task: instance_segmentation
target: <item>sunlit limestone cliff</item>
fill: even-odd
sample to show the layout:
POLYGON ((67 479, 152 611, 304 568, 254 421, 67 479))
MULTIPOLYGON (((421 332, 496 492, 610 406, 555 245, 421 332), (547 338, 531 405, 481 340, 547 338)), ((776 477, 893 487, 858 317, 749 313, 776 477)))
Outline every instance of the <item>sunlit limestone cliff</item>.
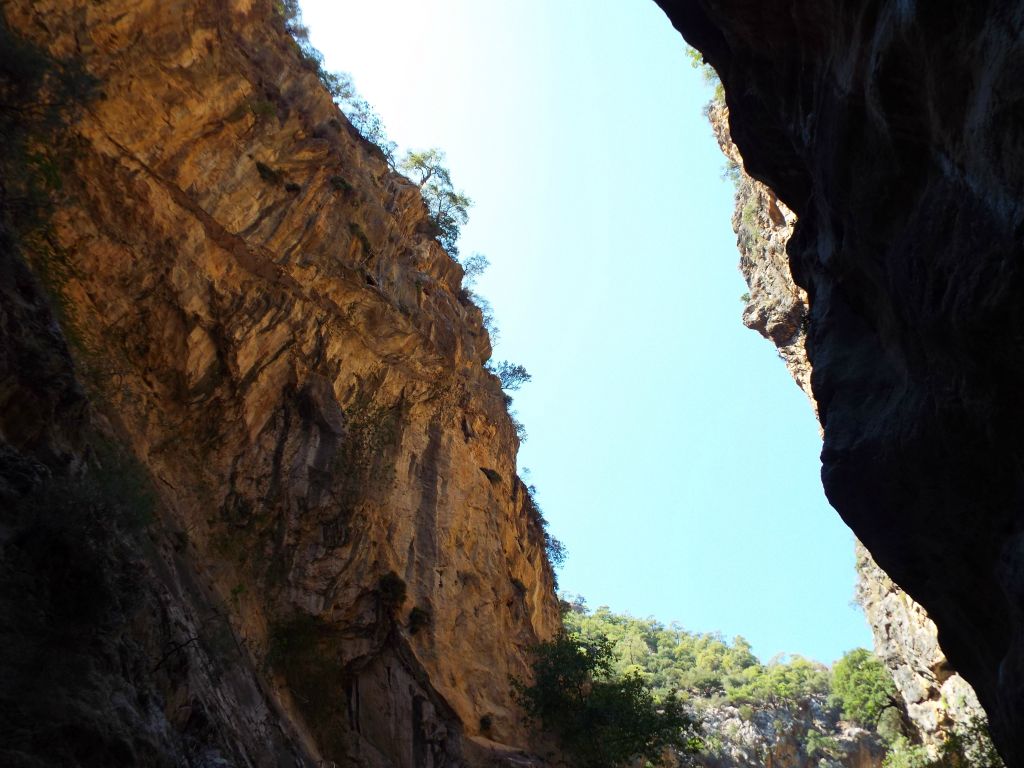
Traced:
POLYGON ((802 325, 813 395, 824 434, 822 478, 829 500, 885 572, 928 612, 950 664, 975 688, 1008 766, 1024 765, 1024 645, 1020 444, 1022 365, 1021 272, 1024 186, 1021 132, 1024 11, 1019 3, 803 2, 748 3, 737 0, 658 0, 672 22, 718 72, 725 87, 732 134, 749 175, 767 184, 797 217, 786 251, 794 282, 808 295, 802 325))
POLYGON ((61 62, 76 61, 95 84, 62 132, 61 184, 42 234, 21 241, 4 231, 4 297, 0 307, 0 487, 4 498, 3 559, 2 760, 9 765, 117 765, 276 765, 443 766, 502 760, 533 741, 511 699, 509 677, 526 675, 526 648, 556 631, 559 619, 542 527, 514 467, 518 441, 498 381, 482 367, 491 350, 480 312, 460 289, 462 270, 436 242, 420 192, 352 129, 302 59, 270 0, 65 2, 32 0, 3 3, 10 30, 61 62), (58 299, 48 306, 43 281, 58 299))

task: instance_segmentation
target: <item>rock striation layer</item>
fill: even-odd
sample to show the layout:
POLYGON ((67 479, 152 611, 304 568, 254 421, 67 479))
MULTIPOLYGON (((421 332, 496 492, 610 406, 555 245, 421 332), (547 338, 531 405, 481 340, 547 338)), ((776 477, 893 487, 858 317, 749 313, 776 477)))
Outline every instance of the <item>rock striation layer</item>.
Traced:
MULTIPOLYGON (((148 535, 157 552, 138 554, 139 583, 162 598, 150 612, 124 608, 122 619, 153 635, 151 648, 135 649, 145 694, 124 698, 125 722, 153 722, 180 741, 188 723, 180 713, 209 700, 202 717, 211 736, 192 750, 241 764, 276 765, 283 749, 295 760, 366 766, 444 766, 501 759, 532 742, 510 697, 509 676, 526 676, 526 649, 561 626, 541 520, 514 468, 518 442, 498 380, 482 367, 491 349, 479 310, 461 288, 462 269, 439 246, 419 191, 350 127, 293 43, 271 0, 71 1, 13 0, 2 7, 10 27, 57 58, 77 58, 97 83, 97 93, 69 129, 75 147, 48 236, 59 258, 65 329, 74 337, 78 370, 45 316, 29 344, 56 361, 59 376, 49 390, 17 385, 19 367, 0 359, 5 403, 34 396, 41 408, 27 438, 4 421, 5 466, 24 465, 27 480, 5 471, 2 479, 22 494, 89 464, 88 451, 59 425, 69 408, 127 445, 153 483, 158 522, 148 535), (190 656, 214 635, 203 615, 213 610, 242 684, 224 688, 206 672, 218 663, 190 656), (158 686, 160 648, 172 649, 178 677, 158 686), (51 449, 37 472, 30 444, 51 449), (192 687, 182 683, 182 661, 199 679, 192 687)), ((174 763, 173 748, 156 757, 126 741, 125 751, 138 764, 174 763)), ((25 323, 5 324, 4 353, 12 356, 27 337, 25 323)), ((96 692, 110 691, 117 674, 111 670, 96 692)), ((43 308, 36 286, 31 305, 43 308)))
POLYGON ((990 719, 994 738, 1010 766, 1024 765, 1024 642, 1020 440, 1022 414, 1017 398, 1022 382, 1020 286, 1024 224, 1021 123, 1024 94, 1019 76, 1023 11, 1019 3, 999 4, 804 2, 753 4, 736 0, 659 1, 675 25, 718 71, 726 90, 733 136, 750 175, 768 184, 799 218, 787 247, 793 276, 808 295, 807 348, 814 395, 824 432, 822 476, 827 496, 882 568, 929 612, 951 664, 972 684, 990 719))

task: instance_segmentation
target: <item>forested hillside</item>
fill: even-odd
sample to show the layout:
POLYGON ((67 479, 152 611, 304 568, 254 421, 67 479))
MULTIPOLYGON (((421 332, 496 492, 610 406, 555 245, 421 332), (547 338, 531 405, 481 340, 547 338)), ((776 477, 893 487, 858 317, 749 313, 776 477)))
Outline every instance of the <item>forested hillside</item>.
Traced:
MULTIPOLYGON (((721 634, 689 632, 680 626, 614 613, 605 606, 590 611, 581 597, 563 600, 565 638, 539 648, 533 709, 548 728, 561 734, 575 765, 610 764, 602 723, 623 719, 623 711, 642 728, 646 728, 647 752, 633 752, 674 765, 739 766, 884 766, 888 768, 979 768, 1000 765, 984 728, 977 724, 949 735, 939 751, 923 748, 887 669, 871 651, 853 648, 831 667, 802 657, 779 655, 765 663, 758 659, 743 636, 727 640, 721 634), (584 659, 591 677, 582 685, 568 673, 566 659, 584 659), (560 658, 551 692, 540 694, 551 658, 560 658), (666 738, 665 725, 683 728, 683 738, 666 738), (570 711, 578 706, 585 712, 577 717, 570 711), (543 701, 543 696, 557 697, 557 702, 543 701), (578 688, 580 695, 562 692, 578 688)), ((620 728, 606 737, 617 745, 626 739, 620 728)))

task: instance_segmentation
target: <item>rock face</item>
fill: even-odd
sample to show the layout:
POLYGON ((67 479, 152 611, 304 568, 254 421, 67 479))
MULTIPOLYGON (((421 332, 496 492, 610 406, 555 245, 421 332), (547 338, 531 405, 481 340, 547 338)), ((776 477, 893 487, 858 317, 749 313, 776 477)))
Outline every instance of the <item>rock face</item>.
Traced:
POLYGON ((707 105, 706 114, 720 148, 726 158, 728 174, 735 184, 735 205, 732 223, 740 256, 739 267, 749 290, 745 297, 743 320, 745 326, 757 332, 775 345, 784 363, 798 385, 807 395, 816 411, 811 388, 811 370, 806 351, 806 322, 808 307, 806 292, 794 283, 786 254, 786 246, 793 232, 797 217, 775 194, 769 187, 746 174, 742 168, 742 156, 730 136, 728 109, 722 101, 714 100, 707 105))
MULTIPOLYGON (((491 350, 480 312, 460 289, 462 270, 438 245, 417 187, 390 171, 382 156, 349 126, 295 48, 270 0, 89 3, 33 0, 3 4, 10 27, 57 58, 77 57, 97 82, 97 94, 68 129, 75 146, 47 237, 60 257, 65 329, 76 339, 77 371, 34 283, 10 246, 3 255, 23 286, 18 302, 4 303, 0 393, 7 404, 34 402, 39 408, 3 409, 3 493, 17 497, 89 470, 90 442, 78 434, 95 428, 126 443, 154 484, 156 524, 146 536, 154 550, 133 557, 143 607, 121 607, 117 620, 137 625, 130 655, 141 671, 118 706, 126 734, 138 729, 179 745, 148 751, 125 742, 135 764, 179 764, 191 710, 206 723, 187 753, 243 766, 319 760, 357 766, 437 766, 486 762, 531 744, 510 696, 509 677, 526 675, 525 649, 560 626, 541 522, 514 468, 518 443, 497 379, 481 367, 491 350), (231 686, 213 678, 211 611, 231 657, 231 686), (44 389, 25 379, 25 348, 35 354, 44 389), (80 381, 85 377, 94 399, 91 412, 80 381)), ((92 693, 102 696, 122 684, 112 663, 92 693)), ((103 552, 128 547, 139 534, 116 533, 103 552)))
POLYGON ((962 677, 954 672, 939 645, 936 628, 923 609, 893 583, 872 560, 869 553, 857 543, 857 600, 863 609, 873 632, 876 650, 893 674, 894 681, 905 703, 908 715, 918 729, 924 743, 938 746, 959 727, 967 726, 974 718, 984 717, 973 690, 962 677))
MULTIPOLYGON (((808 313, 807 294, 793 282, 785 250, 797 217, 764 184, 749 177, 741 168, 742 159, 729 133, 728 109, 722 101, 712 101, 707 108, 710 123, 736 185, 733 225, 740 254, 740 270, 750 290, 743 316, 744 324, 775 344, 790 374, 815 406, 811 385, 811 367, 807 357, 805 319, 808 313)), ((857 596, 873 635, 875 651, 890 669, 909 716, 923 742, 937 748, 957 729, 984 715, 973 689, 952 668, 938 644, 937 629, 923 608, 898 587, 876 564, 867 550, 857 541, 857 596)))
POLYGON ((783 706, 752 709, 729 706, 711 708, 701 712, 701 721, 710 754, 701 757, 700 764, 710 768, 880 768, 885 754, 884 744, 876 734, 839 721, 835 708, 828 707, 823 697, 812 697, 783 706))
POLYGON ((882 2, 748 2, 737 0, 659 0, 671 20, 718 71, 725 86, 733 136, 750 174, 768 184, 799 218, 787 248, 793 277, 808 294, 807 353, 813 368, 812 388, 824 432, 822 477, 828 498, 885 571, 929 612, 951 664, 972 684, 989 716, 994 737, 1010 766, 1024 765, 1024 650, 1020 435, 1022 418, 1017 396, 1024 378, 1021 353, 1022 169, 1021 5, 882 2))

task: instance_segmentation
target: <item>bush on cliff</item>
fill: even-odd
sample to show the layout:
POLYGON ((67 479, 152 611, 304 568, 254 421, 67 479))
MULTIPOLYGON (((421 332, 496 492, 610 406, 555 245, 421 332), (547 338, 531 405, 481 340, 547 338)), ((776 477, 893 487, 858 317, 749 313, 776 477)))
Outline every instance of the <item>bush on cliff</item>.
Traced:
POLYGON ((875 727, 886 710, 900 706, 894 682, 890 674, 880 660, 867 650, 861 648, 848 652, 834 665, 830 703, 841 708, 843 718, 862 727, 875 727))

